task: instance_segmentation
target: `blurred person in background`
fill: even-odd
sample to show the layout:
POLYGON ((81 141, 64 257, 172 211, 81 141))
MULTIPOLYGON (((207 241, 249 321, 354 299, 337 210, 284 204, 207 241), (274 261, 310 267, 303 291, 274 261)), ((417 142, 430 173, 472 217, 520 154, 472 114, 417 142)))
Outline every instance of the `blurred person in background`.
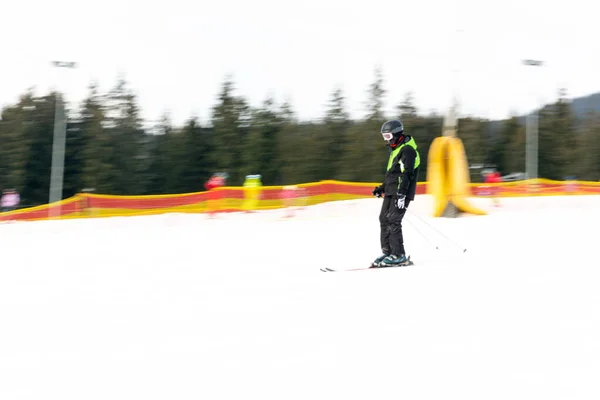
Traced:
POLYGON ((14 189, 5 189, 2 196, 1 203, 1 211, 6 212, 14 210, 20 202, 20 196, 18 192, 14 189))
POLYGON ((221 187, 225 186, 228 175, 227 173, 215 173, 204 185, 206 190, 209 191, 215 188, 221 187))
POLYGON ((281 197, 283 201, 283 205, 285 209, 284 218, 290 218, 294 216, 294 211, 293 207, 296 205, 297 191, 297 186, 293 185, 287 185, 282 188, 281 197))
POLYGON ((384 267, 406 265, 408 261, 404 246, 402 227, 402 222, 408 206, 415 197, 420 164, 420 156, 418 152, 416 143, 413 137, 405 134, 403 125, 400 120, 389 120, 382 125, 381 134, 390 148, 390 153, 384 182, 373 190, 372 194, 377 197, 384 197, 379 217, 380 225, 380 239, 382 255, 373 261, 370 267, 384 267))
POLYGON ((495 184, 503 182, 500 173, 496 171, 497 172, 491 172, 485 175, 485 183, 489 185, 488 188, 489 194, 492 200, 494 206, 499 207, 500 205, 499 199, 497 198, 499 190, 499 187, 495 184))
POLYGON ((210 179, 203 185, 208 192, 207 201, 207 210, 210 216, 214 216, 214 214, 219 208, 219 204, 220 195, 219 191, 215 189, 225 186, 229 175, 225 172, 219 172, 212 175, 210 179))

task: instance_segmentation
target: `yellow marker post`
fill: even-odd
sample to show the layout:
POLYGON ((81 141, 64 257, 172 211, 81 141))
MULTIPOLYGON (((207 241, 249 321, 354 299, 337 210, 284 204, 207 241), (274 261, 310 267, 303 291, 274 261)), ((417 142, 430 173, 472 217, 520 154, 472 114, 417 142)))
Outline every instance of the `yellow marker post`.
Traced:
POLYGON ((250 212, 259 208, 259 202, 261 194, 262 183, 261 179, 261 175, 257 174, 258 175, 247 175, 243 185, 244 189, 244 200, 242 208, 245 212, 250 212))

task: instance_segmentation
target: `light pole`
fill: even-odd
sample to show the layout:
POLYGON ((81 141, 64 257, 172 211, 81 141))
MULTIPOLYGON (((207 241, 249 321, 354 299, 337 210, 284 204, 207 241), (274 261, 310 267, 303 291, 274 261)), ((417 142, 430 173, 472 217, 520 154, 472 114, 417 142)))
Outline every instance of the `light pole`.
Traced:
MULTIPOLYGON (((538 114, 536 109, 537 105, 536 101, 536 107, 534 107, 531 113, 527 116, 526 127, 526 179, 538 179, 538 114)), ((543 62, 539 60, 527 59, 521 62, 526 66, 538 67, 543 65, 543 62)))
MULTIPOLYGON (((64 169, 64 164, 66 140, 66 126, 64 102, 57 89, 55 103, 55 114, 53 138, 53 145, 50 184, 49 203, 51 204, 62 200, 64 169)), ((52 61, 52 66, 58 68, 67 68, 72 69, 76 67, 76 62, 52 61)), ((60 205, 49 206, 49 218, 60 215, 60 205)))

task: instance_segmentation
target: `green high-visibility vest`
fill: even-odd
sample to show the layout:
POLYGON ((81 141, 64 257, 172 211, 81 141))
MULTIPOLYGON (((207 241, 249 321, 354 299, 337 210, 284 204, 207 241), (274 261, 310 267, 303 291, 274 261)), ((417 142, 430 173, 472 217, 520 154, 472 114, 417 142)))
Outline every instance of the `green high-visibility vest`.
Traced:
MULTIPOLYGON (((392 151, 390 155, 388 163, 387 170, 388 172, 394 165, 394 161, 401 151, 405 146, 410 146, 414 148, 416 153, 415 163, 414 168, 415 170, 420 164, 420 155, 417 149, 417 144, 412 137, 408 142, 403 144, 392 151)), ((397 163, 400 163, 402 173, 405 169, 403 164, 399 159, 397 163)))

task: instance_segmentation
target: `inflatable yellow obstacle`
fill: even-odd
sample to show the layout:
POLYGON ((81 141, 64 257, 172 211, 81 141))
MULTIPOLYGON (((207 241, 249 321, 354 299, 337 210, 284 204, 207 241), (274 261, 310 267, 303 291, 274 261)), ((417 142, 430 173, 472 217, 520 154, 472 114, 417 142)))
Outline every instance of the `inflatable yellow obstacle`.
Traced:
POLYGON ((486 212, 470 204, 466 198, 471 196, 470 181, 467 159, 462 141, 455 135, 455 123, 453 111, 450 116, 450 122, 446 123, 444 129, 444 136, 438 137, 432 142, 428 155, 427 178, 427 193, 433 196, 433 217, 455 217, 460 212, 484 216, 486 212))

